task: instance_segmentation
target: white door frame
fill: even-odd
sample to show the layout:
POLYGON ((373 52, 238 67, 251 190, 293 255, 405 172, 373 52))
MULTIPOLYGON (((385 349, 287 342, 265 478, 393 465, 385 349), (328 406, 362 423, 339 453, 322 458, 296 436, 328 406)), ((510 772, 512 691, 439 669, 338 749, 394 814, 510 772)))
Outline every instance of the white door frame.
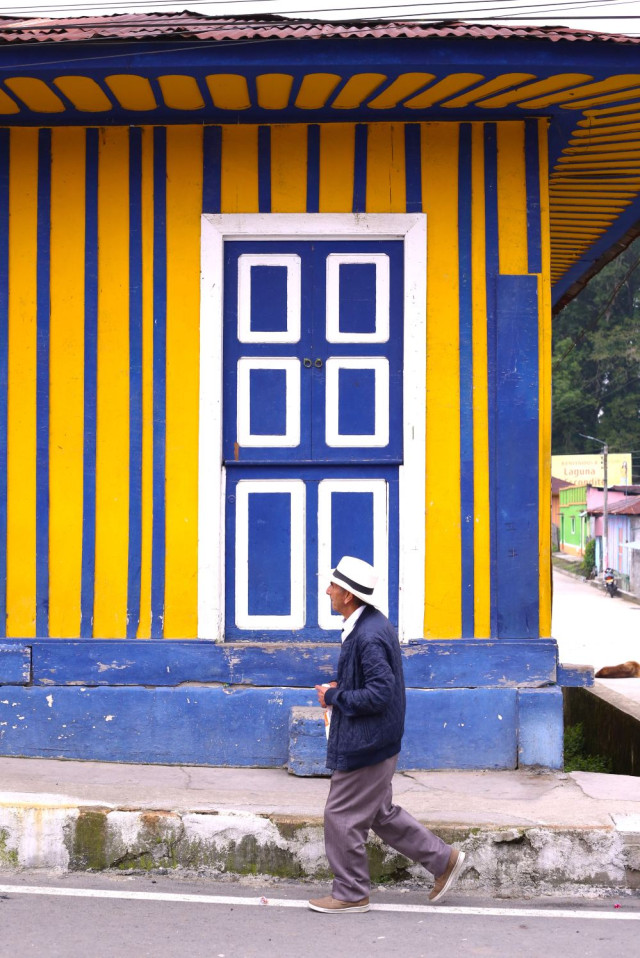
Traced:
POLYGON ((402 640, 422 637, 424 620, 426 363, 426 214, 206 214, 202 215, 201 260, 199 451, 198 637, 224 641, 225 509, 225 470, 222 463, 223 297, 224 242, 230 240, 264 240, 363 239, 398 240, 404 241, 403 463, 399 468, 399 633, 402 640))

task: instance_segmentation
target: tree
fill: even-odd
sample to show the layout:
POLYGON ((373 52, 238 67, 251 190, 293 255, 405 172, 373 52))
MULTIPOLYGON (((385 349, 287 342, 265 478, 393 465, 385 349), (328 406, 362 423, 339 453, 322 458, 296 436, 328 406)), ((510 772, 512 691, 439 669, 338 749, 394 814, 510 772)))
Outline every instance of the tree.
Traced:
POLYGON ((579 436, 582 432, 606 440, 612 452, 628 452, 640 447, 640 264, 640 238, 629 247, 592 279, 574 300, 554 318, 553 339, 553 423, 552 450, 554 454, 593 452, 593 444, 579 436))

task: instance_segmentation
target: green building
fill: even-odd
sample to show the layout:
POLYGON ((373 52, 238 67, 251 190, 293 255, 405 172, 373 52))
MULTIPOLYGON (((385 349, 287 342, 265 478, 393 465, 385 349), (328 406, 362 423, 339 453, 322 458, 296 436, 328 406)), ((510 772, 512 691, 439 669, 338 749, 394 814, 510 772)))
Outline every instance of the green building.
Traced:
POLYGON ((569 486, 559 490, 560 512, 560 551, 572 555, 584 555, 585 547, 588 536, 587 495, 587 484, 578 486, 569 486))

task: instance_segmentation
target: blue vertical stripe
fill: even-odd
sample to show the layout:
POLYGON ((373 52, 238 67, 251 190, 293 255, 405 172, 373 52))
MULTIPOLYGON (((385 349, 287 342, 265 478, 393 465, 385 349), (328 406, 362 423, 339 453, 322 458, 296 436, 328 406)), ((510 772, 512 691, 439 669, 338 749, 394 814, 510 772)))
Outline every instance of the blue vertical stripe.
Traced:
POLYGON ((221 205, 221 170, 222 148, 222 129, 218 126, 208 126, 204 128, 203 141, 203 213, 216 213, 220 211, 221 205))
POLYGON ((143 283, 142 260, 142 129, 133 127, 130 131, 129 190, 129 363, 130 370, 129 393, 129 523, 128 564, 127 638, 136 639, 140 616, 141 563, 142 543, 142 465, 143 443, 143 302, 142 287, 143 283))
POLYGON ((538 120, 530 119, 525 121, 525 170, 527 214, 528 264, 528 273, 540 273, 542 269, 542 248, 539 157, 539 131, 538 120))
POLYGON ((499 269, 498 227, 497 158, 497 128, 495 123, 488 123, 485 127, 485 225, 486 247, 486 269, 488 398, 489 494, 491 525, 490 539, 491 603, 491 635, 496 637, 498 630, 497 611, 497 538, 496 459, 497 455, 496 436, 497 394, 497 314, 496 291, 499 269))
POLYGON ((7 562, 7 444, 8 416, 8 355, 9 263, 9 185, 10 163, 10 130, 0 130, 0 637, 6 637, 6 584, 7 562))
POLYGON ((405 124, 405 167, 406 189, 406 213, 419 213, 423 212, 422 203, 422 180, 421 157, 421 126, 417 124, 405 124))
POLYGON ((93 634, 93 617, 95 578, 96 514, 96 445, 97 423, 97 336, 98 314, 98 190, 99 130, 89 129, 86 134, 85 239, 84 318, 84 384, 83 493, 81 606, 80 637, 91 638, 93 634))
POLYGON ((166 308, 167 283, 166 272, 166 128, 154 128, 154 255, 153 266, 154 288, 153 377, 153 512, 152 535, 151 638, 162 638, 164 621, 165 567, 165 474, 166 452, 166 308))
POLYGON ((258 129, 258 198, 259 212, 263 213, 267 213, 271 212, 271 126, 260 126, 258 129))
POLYGON ((306 207, 308 213, 315 213, 319 212, 320 173, 320 126, 317 124, 309 124, 307 131, 307 196, 306 207))
POLYGON ((36 636, 48 636, 49 588, 49 432, 50 316, 50 232, 51 210, 51 130, 41 128, 39 132, 38 153, 37 254, 36 273, 37 277, 36 304, 37 347, 36 370, 36 473, 36 636))
POLYGON ((497 384, 495 487, 500 521, 495 521, 497 538, 497 560, 499 571, 496 595, 498 610, 496 638, 539 638, 538 472, 539 428, 538 407, 539 387, 538 364, 538 278, 534 275, 504 275, 497 279, 497 384))
POLYGON ((353 213, 366 212, 366 192, 368 124, 356 124, 355 131, 354 181, 353 202, 353 213))
POLYGON ((460 447, 461 481, 462 617, 462 638, 474 637, 474 505, 473 410, 473 339, 472 244, 472 150, 471 127, 468 123, 460 126, 459 157, 458 233, 459 241, 459 361, 460 383, 460 447))

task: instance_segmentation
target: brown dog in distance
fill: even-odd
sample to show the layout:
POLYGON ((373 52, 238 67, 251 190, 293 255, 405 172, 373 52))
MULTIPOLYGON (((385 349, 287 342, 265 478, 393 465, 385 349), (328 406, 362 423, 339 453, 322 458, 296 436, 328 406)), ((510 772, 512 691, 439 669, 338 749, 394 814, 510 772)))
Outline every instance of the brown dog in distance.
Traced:
POLYGON ((628 661, 617 665, 604 667, 595 673, 595 677, 604 678, 621 678, 640 677, 640 663, 633 661, 628 661))

